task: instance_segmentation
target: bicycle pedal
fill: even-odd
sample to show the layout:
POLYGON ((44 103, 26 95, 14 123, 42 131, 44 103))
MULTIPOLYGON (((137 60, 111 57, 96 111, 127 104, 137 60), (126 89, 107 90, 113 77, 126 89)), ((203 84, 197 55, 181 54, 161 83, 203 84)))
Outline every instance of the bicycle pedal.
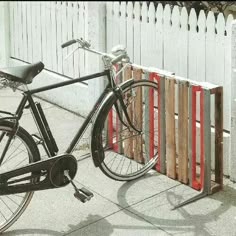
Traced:
POLYGON ((76 198, 82 202, 84 203, 88 201, 93 197, 93 193, 88 190, 84 188, 80 189, 77 189, 75 193, 74 194, 75 198, 76 198))
POLYGON ((78 190, 80 191, 87 196, 91 198, 90 199, 95 195, 90 191, 87 189, 83 187, 80 189, 78 190))

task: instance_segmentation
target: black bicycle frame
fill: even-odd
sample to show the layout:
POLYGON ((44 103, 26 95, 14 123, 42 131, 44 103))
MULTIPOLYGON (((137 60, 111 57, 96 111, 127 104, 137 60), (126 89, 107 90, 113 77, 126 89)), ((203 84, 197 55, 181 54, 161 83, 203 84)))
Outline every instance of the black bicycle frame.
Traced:
MULTIPOLYGON (((119 101, 129 124, 136 130, 132 125, 123 102, 121 94, 121 89, 115 85, 113 79, 110 74, 110 70, 104 70, 103 72, 97 73, 67 81, 26 91, 23 92, 23 97, 18 107, 14 116, 10 118, 15 120, 15 133, 24 109, 30 108, 36 124, 40 133, 41 133, 40 142, 42 140, 47 153, 50 158, 45 160, 41 160, 19 168, 0 174, 0 195, 2 195, 32 191, 55 188, 64 186, 70 183, 69 179, 65 178, 64 171, 67 171, 71 179, 73 179, 77 170, 77 162, 75 158, 71 153, 85 131, 93 117, 108 93, 112 91, 119 101), (106 76, 108 80, 108 83, 106 87, 95 103, 87 117, 69 145, 65 153, 61 155, 57 155, 58 148, 57 147, 48 125, 42 109, 39 103, 33 101, 32 95, 37 93, 46 91, 96 78, 101 77, 106 76), (24 183, 25 180, 32 180, 28 183, 24 183), (43 175, 46 178, 38 178, 43 175), (36 180, 37 184, 35 184, 35 178, 39 180, 36 180), (25 176, 29 174, 31 176, 25 176), (13 179, 17 177, 17 180, 13 179)), ((119 113, 119 109, 115 103, 115 107, 121 120, 121 116, 119 113)), ((8 115, 13 115, 10 113, 5 113, 8 115)))
POLYGON ((44 123, 43 123, 40 111, 37 107, 32 97, 32 95, 37 93, 46 91, 62 87, 92 79, 98 78, 99 77, 106 76, 108 80, 107 86, 97 100, 94 105, 92 109, 88 115, 80 128, 74 137, 66 150, 66 153, 71 153, 76 145, 88 126, 99 105, 103 100, 106 94, 112 89, 111 82, 110 70, 104 70, 103 72, 91 74, 92 75, 85 76, 78 78, 42 87, 26 91, 23 92, 23 97, 18 107, 15 115, 17 121, 22 117, 23 111, 26 107, 31 109, 34 118, 40 132, 43 138, 47 148, 47 154, 50 156, 55 156, 56 154, 51 142, 48 136, 44 126, 45 122, 45 117, 43 117, 44 123), (26 106, 27 101, 28 105, 26 106))

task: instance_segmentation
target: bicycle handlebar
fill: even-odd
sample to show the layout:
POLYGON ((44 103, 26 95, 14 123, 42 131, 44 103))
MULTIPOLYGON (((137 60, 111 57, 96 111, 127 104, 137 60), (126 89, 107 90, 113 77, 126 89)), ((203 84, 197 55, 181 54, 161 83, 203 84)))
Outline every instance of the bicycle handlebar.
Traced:
POLYGON ((75 39, 71 39, 73 40, 70 40, 62 44, 61 47, 64 48, 69 46, 77 42, 75 39))
POLYGON ((113 64, 113 65, 121 61, 123 60, 121 59, 126 59, 126 63, 128 58, 129 61, 129 58, 125 49, 124 47, 122 51, 122 48, 120 47, 114 47, 115 51, 112 50, 112 54, 109 54, 101 52, 98 51, 90 48, 91 44, 85 40, 81 38, 82 39, 73 39, 66 42, 61 45, 62 49, 63 48, 67 47, 73 44, 78 42, 79 44, 83 49, 94 53, 110 59, 111 64, 113 64), (119 53, 118 54, 118 55, 115 54, 119 53))

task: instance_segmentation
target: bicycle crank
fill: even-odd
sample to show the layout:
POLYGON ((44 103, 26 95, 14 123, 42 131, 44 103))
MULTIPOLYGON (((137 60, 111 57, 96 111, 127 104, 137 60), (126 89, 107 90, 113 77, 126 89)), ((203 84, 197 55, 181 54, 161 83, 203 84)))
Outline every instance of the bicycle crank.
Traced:
POLYGON ((70 177, 70 179, 74 179, 77 169, 77 162, 74 156, 70 154, 64 154, 62 155, 56 156, 46 160, 42 160, 34 163, 29 164, 23 167, 19 168, 0 174, 0 195, 12 194, 19 193, 42 190, 47 189, 51 189, 65 186, 70 183, 70 180, 64 175, 65 171, 70 177))

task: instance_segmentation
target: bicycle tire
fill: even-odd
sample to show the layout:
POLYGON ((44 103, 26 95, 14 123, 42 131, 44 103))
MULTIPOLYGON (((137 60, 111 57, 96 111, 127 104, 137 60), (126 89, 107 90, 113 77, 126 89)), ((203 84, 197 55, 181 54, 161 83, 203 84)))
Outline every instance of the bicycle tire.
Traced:
MULTIPOLYGON (((0 173, 6 172, 11 170, 17 167, 20 167, 28 163, 36 162, 40 160, 40 154, 36 144, 30 134, 25 130, 21 127, 19 127, 10 144, 7 150, 6 155, 2 162, 0 166, 0 173), (15 167, 9 168, 13 163, 15 167)), ((25 210, 30 202, 33 196, 33 192, 26 192, 28 193, 5 195, 0 195, 0 233, 4 232, 7 229, 14 223, 15 223, 25 210), (3 213, 4 209, 6 211, 3 213)), ((0 121, 0 156, 2 153, 2 151, 9 137, 13 132, 14 123, 9 121, 0 121)), ((35 182, 39 180, 39 178, 33 178, 35 182)))
MULTIPOLYGON (((113 93, 112 99, 108 99, 101 107, 95 120, 94 127, 96 127, 92 132, 92 140, 91 145, 99 145, 95 142, 100 142, 100 147, 98 153, 102 161, 98 165, 102 172, 109 177, 115 180, 122 181, 127 181, 136 179, 147 173, 157 163, 158 157, 158 122, 157 120, 158 112, 157 93, 158 91, 156 82, 144 79, 121 85, 123 95, 123 99, 133 123, 138 128, 143 130, 140 134, 129 127, 131 131, 120 122, 117 129, 117 115, 112 118, 113 123, 109 125, 109 114, 115 111, 114 106, 120 103, 113 93), (153 108, 153 116, 151 118, 150 113, 153 108), (150 119, 152 119, 152 128, 150 125, 150 119), (149 104, 152 99, 152 105, 149 104), (116 124, 114 126, 114 119, 116 124), (108 126, 110 126, 110 132, 108 126), (150 145, 152 142, 152 148, 150 145), (112 168, 116 166, 116 169, 112 168)), ((126 123, 128 122, 124 119, 126 123)))

